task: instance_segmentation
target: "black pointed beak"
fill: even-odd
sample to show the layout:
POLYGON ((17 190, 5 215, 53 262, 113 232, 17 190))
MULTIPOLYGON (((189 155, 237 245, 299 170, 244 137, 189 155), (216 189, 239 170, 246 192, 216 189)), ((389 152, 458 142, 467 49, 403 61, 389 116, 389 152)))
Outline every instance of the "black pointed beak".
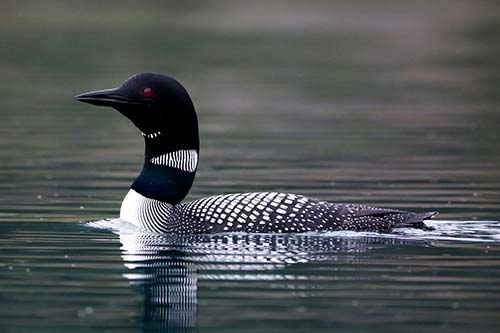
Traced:
POLYGON ((121 94, 120 93, 118 88, 111 88, 113 89, 108 89, 89 92, 80 94, 74 97, 76 100, 94 105, 101 106, 108 106, 112 107, 127 104, 140 104, 142 103, 133 100, 121 94))

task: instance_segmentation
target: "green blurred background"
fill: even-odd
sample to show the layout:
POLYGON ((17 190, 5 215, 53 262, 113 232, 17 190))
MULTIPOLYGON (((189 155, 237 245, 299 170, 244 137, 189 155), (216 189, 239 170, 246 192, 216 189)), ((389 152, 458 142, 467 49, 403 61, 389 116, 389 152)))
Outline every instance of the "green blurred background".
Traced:
POLYGON ((169 74, 180 80, 191 94, 199 113, 202 147, 199 173, 189 198, 234 191, 281 190, 302 193, 335 201, 351 201, 408 209, 433 209, 441 211, 441 217, 457 219, 498 219, 500 208, 500 92, 500 4, 495 1, 273 1, 189 1, 3 1, 0 16, 0 221, 74 221, 118 215, 119 204, 142 164, 142 143, 136 129, 116 112, 76 103, 71 97, 81 92, 115 86, 136 72, 151 71, 169 74))
POLYGON ((499 222, 500 211, 500 2, 475 0, 362 1, 0 1, 0 332, 146 332, 151 324, 178 332, 291 332, 490 332, 499 331, 499 222), (190 92, 199 115, 202 148, 198 174, 188 199, 239 191, 286 191, 338 202, 351 202, 418 211, 439 210, 438 231, 405 230, 406 234, 392 235, 339 233, 332 235, 227 235, 187 237, 96 230, 75 222, 117 217, 122 199, 142 166, 143 142, 138 131, 116 111, 75 102, 72 96, 85 91, 114 87, 133 74, 147 70, 175 76, 190 92), (166 327, 179 318, 188 322, 188 327, 166 327))

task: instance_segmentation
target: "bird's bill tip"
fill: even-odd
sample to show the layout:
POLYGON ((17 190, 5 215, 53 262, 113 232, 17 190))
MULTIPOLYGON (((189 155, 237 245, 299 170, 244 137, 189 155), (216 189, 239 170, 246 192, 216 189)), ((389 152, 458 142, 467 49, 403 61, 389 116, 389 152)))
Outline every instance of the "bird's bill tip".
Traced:
POLYGON ((116 99, 112 97, 116 93, 116 89, 103 89, 105 90, 100 90, 82 93, 75 96, 74 97, 75 100, 95 105, 107 106, 116 99))
POLYGON ((88 103, 93 105, 104 106, 116 106, 122 104, 141 104, 130 99, 120 94, 117 88, 113 88, 111 89, 107 89, 88 92, 76 95, 74 99, 81 102, 88 103))

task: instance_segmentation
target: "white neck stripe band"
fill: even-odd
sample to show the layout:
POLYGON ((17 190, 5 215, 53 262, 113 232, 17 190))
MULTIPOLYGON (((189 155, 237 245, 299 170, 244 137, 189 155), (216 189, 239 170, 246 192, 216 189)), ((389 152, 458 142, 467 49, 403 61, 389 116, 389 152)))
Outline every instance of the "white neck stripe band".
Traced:
POLYGON ((196 150, 180 150, 161 155, 150 159, 150 163, 157 165, 167 166, 183 170, 183 171, 194 172, 196 169, 198 162, 198 154, 196 150))

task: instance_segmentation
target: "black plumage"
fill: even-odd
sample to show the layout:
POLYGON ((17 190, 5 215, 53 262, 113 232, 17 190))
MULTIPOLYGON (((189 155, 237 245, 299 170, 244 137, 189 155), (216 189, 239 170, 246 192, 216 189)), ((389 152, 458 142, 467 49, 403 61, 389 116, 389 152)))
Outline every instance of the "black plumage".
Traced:
POLYGON ((144 165, 140 174, 133 183, 129 192, 123 201, 120 214, 121 218, 153 232, 188 233, 247 232, 270 233, 287 233, 342 230, 389 231, 396 227, 422 227, 424 220, 432 218, 436 212, 417 213, 350 204, 340 204, 288 193, 264 192, 240 193, 213 196, 189 202, 181 203, 193 183, 198 163, 199 145, 198 123, 194 106, 189 95, 182 85, 172 78, 161 74, 141 73, 130 78, 117 88, 90 92, 76 96, 77 100, 101 106, 111 106, 128 118, 139 128, 146 144, 144 165))

